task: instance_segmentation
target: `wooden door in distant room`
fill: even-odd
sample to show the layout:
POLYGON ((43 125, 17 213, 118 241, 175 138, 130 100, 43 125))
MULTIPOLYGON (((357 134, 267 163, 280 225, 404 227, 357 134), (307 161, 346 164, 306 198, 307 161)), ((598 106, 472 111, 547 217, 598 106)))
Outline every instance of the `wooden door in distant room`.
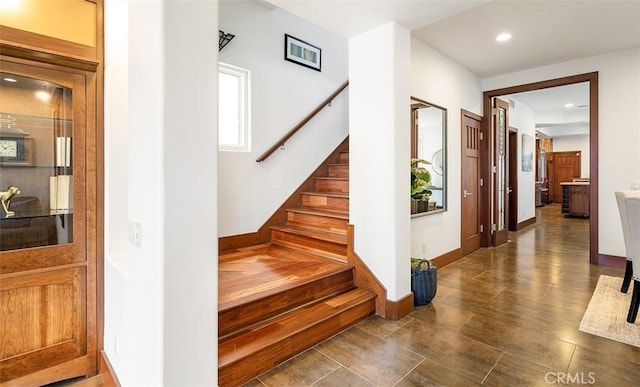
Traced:
POLYGON ((553 152, 554 183, 554 197, 553 201, 560 204, 562 201, 562 194, 561 183, 566 182, 571 182, 573 178, 577 178, 581 177, 581 151, 570 151, 566 152, 553 152))
POLYGON ((472 113, 463 110, 461 116, 462 116, 461 129, 461 153, 462 157, 461 168, 462 176, 461 209, 461 244, 463 256, 481 247, 481 219, 480 174, 480 147, 481 137, 482 117, 472 113))

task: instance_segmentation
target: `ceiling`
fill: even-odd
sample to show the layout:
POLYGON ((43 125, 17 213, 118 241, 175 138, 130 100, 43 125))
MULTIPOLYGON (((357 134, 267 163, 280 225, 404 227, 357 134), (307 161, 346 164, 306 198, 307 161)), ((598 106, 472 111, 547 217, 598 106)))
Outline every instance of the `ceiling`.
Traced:
POLYGON ((501 96, 500 98, 511 103, 511 109, 517 110, 523 105, 532 110, 535 120, 536 132, 542 137, 556 138, 570 136, 585 135, 589 134, 589 82, 580 83, 501 96))
MULTIPOLYGON (((346 38, 350 38, 389 22, 395 21, 410 30, 413 36, 423 41, 481 78, 488 78, 494 76, 640 46, 640 0, 576 0, 572 1, 544 0, 477 0, 473 1, 455 0, 252 0, 266 5, 280 7, 346 38), (496 42, 495 37, 502 32, 510 32, 512 39, 503 43, 496 42)), ((588 90, 582 85, 522 93, 511 97, 526 105, 534 111, 535 115, 544 117, 545 122, 539 122, 537 126, 551 135, 561 132, 567 125, 588 130, 588 123, 578 117, 588 108, 579 105, 588 105, 588 90), (569 109, 563 107, 569 101, 577 106, 569 109), (553 116, 557 117, 553 122, 546 118, 553 116)))
POLYGON ((558 1, 539 0, 465 1, 441 0, 254 0, 262 3, 269 2, 344 37, 349 38, 389 22, 395 21, 412 31, 413 35, 477 75, 483 78, 615 51, 640 45, 640 0, 558 1), (504 31, 510 32, 514 38, 504 44, 494 41, 497 34, 504 31))

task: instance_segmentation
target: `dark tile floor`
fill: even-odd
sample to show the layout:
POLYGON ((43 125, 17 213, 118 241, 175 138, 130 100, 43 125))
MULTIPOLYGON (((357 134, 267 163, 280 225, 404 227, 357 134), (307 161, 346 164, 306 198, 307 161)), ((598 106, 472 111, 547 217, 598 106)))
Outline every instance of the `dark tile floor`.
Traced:
POLYGON ((622 387, 640 385, 640 348, 627 345, 577 331, 600 274, 622 276, 622 270, 590 265, 588 261, 588 219, 562 218, 558 205, 548 205, 537 210, 537 223, 509 236, 510 242, 496 248, 483 248, 439 270, 437 296, 429 305, 417 307, 412 313, 397 322, 373 316, 331 338, 251 381, 247 386, 468 386, 475 385, 504 386, 589 385, 622 387))

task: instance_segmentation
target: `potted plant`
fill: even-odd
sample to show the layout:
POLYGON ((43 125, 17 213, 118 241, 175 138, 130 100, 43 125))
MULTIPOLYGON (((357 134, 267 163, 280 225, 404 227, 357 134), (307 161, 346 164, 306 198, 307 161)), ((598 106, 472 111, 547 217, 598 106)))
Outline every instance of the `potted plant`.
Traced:
POLYGON ((435 297, 437 289, 437 266, 428 259, 411 258, 411 289, 414 294, 414 305, 426 305, 435 297))
MULTIPOLYGON (((411 198, 412 204, 415 203, 415 211, 411 212, 426 212, 428 209, 428 203, 432 193, 428 188, 431 184, 431 174, 425 167, 421 167, 420 164, 430 165, 431 163, 423 159, 417 158, 411 158, 411 198)), ((414 205, 412 205, 413 210, 414 205)))

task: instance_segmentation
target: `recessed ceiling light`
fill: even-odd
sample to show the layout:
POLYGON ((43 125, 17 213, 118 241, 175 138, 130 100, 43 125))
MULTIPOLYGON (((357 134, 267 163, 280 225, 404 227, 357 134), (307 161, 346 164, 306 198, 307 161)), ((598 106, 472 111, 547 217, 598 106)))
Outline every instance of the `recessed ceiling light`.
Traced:
POLYGON ((2 79, 7 82, 16 83, 17 81, 16 79, 12 78, 11 78, 6 77, 2 79))
POLYGON ((504 42, 510 40, 512 37, 513 36, 509 33, 505 32, 498 35, 497 34, 496 41, 500 42, 504 42))
POLYGON ((566 108, 570 108, 576 106, 572 103, 568 103, 563 106, 566 108))

